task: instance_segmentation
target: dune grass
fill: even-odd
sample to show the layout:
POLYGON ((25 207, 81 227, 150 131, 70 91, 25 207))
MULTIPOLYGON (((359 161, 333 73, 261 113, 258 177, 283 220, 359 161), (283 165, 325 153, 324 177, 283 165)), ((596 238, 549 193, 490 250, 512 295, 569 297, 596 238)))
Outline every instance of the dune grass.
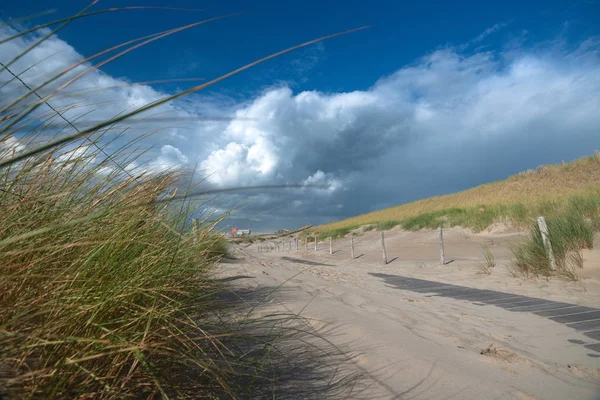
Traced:
POLYGON ((429 228, 460 226, 482 231, 496 222, 503 222, 515 227, 529 227, 536 216, 560 213, 575 207, 581 211, 586 218, 591 218, 595 227, 600 226, 600 153, 568 163, 544 166, 515 175, 503 181, 486 184, 455 194, 429 198, 315 227, 311 233, 321 236, 342 236, 362 226, 371 226, 375 229, 387 229, 398 224, 409 231, 429 228))
POLYGON ((207 308, 207 295, 218 290, 210 275, 216 260, 224 254, 222 239, 211 232, 209 225, 203 226, 196 241, 184 229, 186 212, 169 212, 172 205, 150 206, 161 194, 170 189, 177 178, 174 174, 160 174, 136 180, 130 178, 113 180, 111 176, 100 178, 86 156, 76 156, 65 162, 57 161, 56 157, 33 158, 16 170, 3 169, 3 182, 10 182, 10 189, 1 193, 0 239, 26 236, 23 240, 3 243, 0 258, 3 274, 0 284, 0 365, 2 389, 16 397, 72 398, 84 395, 98 397, 127 396, 174 395, 184 386, 186 371, 193 370, 200 378, 195 385, 199 388, 217 383, 224 392, 230 390, 218 370, 218 351, 210 352, 204 342, 212 342, 216 351, 220 342, 210 334, 198 335, 211 330, 189 315, 207 308), (43 227, 53 228, 40 232, 43 227))
MULTIPOLYGON (((76 79, 125 53, 154 40, 215 19, 215 18, 124 43, 109 50, 127 49, 96 65, 88 64, 102 51, 17 97, 3 100, 0 106, 0 290, 0 398, 239 398, 276 397, 278 393, 325 397, 349 397, 346 388, 354 389, 356 381, 331 362, 336 355, 333 346, 318 348, 314 341, 320 336, 297 315, 256 311, 271 292, 245 294, 255 300, 250 301, 215 277, 218 262, 227 252, 227 242, 214 228, 220 221, 206 215, 193 234, 189 223, 199 204, 191 197, 193 177, 178 171, 142 171, 135 162, 147 149, 136 148, 146 132, 125 139, 123 123, 131 117, 201 89, 276 56, 339 34, 304 43, 264 58, 208 82, 80 130, 47 103, 76 79), (106 145, 117 137, 125 142, 119 149, 106 154, 106 145), (66 122, 60 130, 51 126, 62 119, 66 122), (36 89, 52 94, 37 97, 36 89)), ((71 22, 68 18, 56 22, 55 34, 71 22)), ((34 47, 50 36, 33 36, 34 47)), ((5 75, 15 58, 0 68, 5 75)), ((20 36, 23 32, 2 39, 2 44, 20 36)), ((94 14, 85 10, 77 18, 94 14)))
POLYGON ((585 219, 584 215, 577 206, 576 202, 567 210, 560 213, 553 213, 546 221, 548 229, 548 236, 556 266, 556 271, 551 270, 551 262, 548 250, 544 245, 542 235, 537 224, 532 224, 529 235, 519 242, 512 245, 510 249, 514 259, 512 267, 514 271, 527 275, 538 275, 549 276, 557 273, 573 280, 577 280, 577 269, 583 268, 582 249, 593 249, 594 229, 590 221, 585 219))
POLYGON ((484 275, 489 275, 492 273, 493 269, 496 265, 495 258, 488 245, 483 245, 482 248, 483 257, 483 261, 478 264, 479 274, 484 275))

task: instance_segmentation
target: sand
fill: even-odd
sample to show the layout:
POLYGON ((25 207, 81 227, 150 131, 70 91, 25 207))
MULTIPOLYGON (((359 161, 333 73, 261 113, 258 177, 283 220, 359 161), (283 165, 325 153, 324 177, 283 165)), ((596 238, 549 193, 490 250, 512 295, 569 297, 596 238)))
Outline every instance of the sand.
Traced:
POLYGON ((311 243, 308 251, 295 251, 258 252, 259 243, 248 246, 233 246, 236 262, 224 264, 221 274, 225 277, 246 276, 234 282, 241 287, 280 287, 270 298, 271 308, 297 313, 311 320, 315 329, 320 330, 331 342, 355 356, 348 363, 372 382, 362 398, 454 399, 600 399, 600 353, 584 346, 596 341, 569 326, 529 312, 515 312, 492 305, 478 305, 473 302, 399 289, 375 274, 396 275, 482 289, 487 289, 592 307, 600 309, 600 251, 586 251, 579 281, 513 278, 507 268, 510 262, 509 244, 524 234, 495 226, 488 232, 477 234, 461 229, 449 229, 444 232, 447 265, 441 265, 439 259, 439 240, 437 231, 406 232, 397 229, 385 233, 389 264, 383 266, 378 232, 370 232, 355 238, 355 260, 350 259, 350 238, 334 241, 334 255, 329 255, 329 243, 320 243, 317 253, 311 243), (478 265, 482 260, 481 244, 488 244, 497 262, 490 275, 481 275, 478 265), (334 326, 334 333, 327 333, 326 328, 334 326))

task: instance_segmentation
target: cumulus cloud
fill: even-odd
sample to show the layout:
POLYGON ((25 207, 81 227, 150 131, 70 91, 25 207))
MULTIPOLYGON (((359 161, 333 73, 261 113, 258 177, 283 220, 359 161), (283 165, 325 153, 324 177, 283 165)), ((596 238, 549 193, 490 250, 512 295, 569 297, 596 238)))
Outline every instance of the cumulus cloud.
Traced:
MULTIPOLYGON (((462 189, 487 181, 504 178, 523 169, 590 154, 600 143, 596 128, 600 122, 600 56, 600 41, 592 38, 570 48, 562 42, 552 47, 536 47, 464 54, 453 48, 437 50, 377 81, 369 90, 340 93, 309 91, 294 93, 288 87, 278 87, 265 91, 250 104, 237 111, 236 116, 253 117, 249 120, 230 122, 220 139, 224 142, 201 165, 208 171, 217 171, 210 179, 215 185, 256 184, 279 179, 309 183, 344 182, 349 193, 331 193, 330 206, 317 207, 324 215, 339 216, 341 208, 334 205, 344 202, 344 215, 368 211, 419 198, 462 189), (257 162, 249 149, 259 149, 265 163, 257 162)), ((484 34, 490 34, 499 29, 499 25, 484 34)))
MULTIPOLYGON (((435 50, 379 79, 367 90, 330 93, 315 90, 295 92, 284 84, 265 90, 243 104, 227 104, 234 116, 230 121, 190 124, 184 130, 153 122, 141 128, 167 131, 148 164, 158 168, 191 167, 197 163, 208 185, 222 187, 274 184, 325 184, 329 190, 301 190, 222 196, 223 208, 248 201, 238 217, 248 219, 264 210, 279 209, 261 216, 265 227, 292 226, 323 222, 429 196, 460 190, 543 164, 573 159, 593 152, 600 144, 597 128, 600 124, 600 39, 592 37, 578 43, 558 40, 543 44, 512 43, 496 51, 466 51, 464 46, 435 50)), ((165 95, 147 86, 123 86, 125 82, 96 71, 79 83, 79 88, 122 86, 103 91, 98 100, 115 104, 97 109, 100 116, 113 115, 125 108, 138 106, 165 95)), ((40 79, 53 68, 59 69, 81 58, 77 51, 58 38, 52 38, 40 52, 28 56, 15 68, 20 71, 47 55, 59 53, 22 75, 31 80, 40 79)), ((160 110, 182 117, 193 117, 218 107, 205 99, 192 98, 184 102, 173 103, 160 110)), ((499 24, 488 29, 475 39, 480 44, 491 34, 506 26, 499 24)), ((28 44, 24 40, 8 53, 0 45, 0 54, 9 54, 28 44)), ((16 90, 13 83, 0 90, 16 90)), ((0 81, 7 78, 2 72, 0 81)))
POLYGON ((150 170, 166 171, 181 168, 190 162, 189 161, 188 157, 183 154, 179 149, 173 146, 169 145, 165 145, 161 147, 160 155, 151 163, 150 170))

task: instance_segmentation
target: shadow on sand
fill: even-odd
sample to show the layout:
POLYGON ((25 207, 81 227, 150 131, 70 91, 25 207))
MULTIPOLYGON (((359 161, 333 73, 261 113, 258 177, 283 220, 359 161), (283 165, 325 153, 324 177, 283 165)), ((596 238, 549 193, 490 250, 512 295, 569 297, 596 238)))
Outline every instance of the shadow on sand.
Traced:
MULTIPOLYGON (((413 395, 415 391, 422 391, 424 386, 435 386, 436 382, 431 383, 431 374, 435 367, 434 363, 428 374, 401 393, 396 392, 385 383, 387 379, 396 375, 398 371, 393 365, 369 371, 362 367, 358 361, 362 354, 368 353, 369 349, 362 340, 350 342, 344 339, 346 335, 344 326, 327 325, 323 328, 316 329, 313 321, 300 315, 279 311, 293 299, 295 288, 282 287, 263 287, 245 288, 230 286, 219 294, 219 303, 226 305, 225 326, 235 327, 228 338, 223 341, 228 349, 239 356, 234 366, 237 398, 318 399, 399 399, 413 395), (333 342, 345 344, 335 346, 333 342)), ((241 275, 233 278, 241 280, 246 278, 241 275)))

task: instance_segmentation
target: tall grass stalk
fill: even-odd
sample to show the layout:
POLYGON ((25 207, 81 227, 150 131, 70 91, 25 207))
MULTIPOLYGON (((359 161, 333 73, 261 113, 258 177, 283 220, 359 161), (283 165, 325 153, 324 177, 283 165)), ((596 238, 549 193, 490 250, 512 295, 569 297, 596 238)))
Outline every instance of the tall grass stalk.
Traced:
POLYGON ((492 273, 493 269, 496 265, 495 258, 488 245, 482 245, 483 257, 483 261, 478 264, 479 269, 479 273, 483 275, 489 275, 492 273))

